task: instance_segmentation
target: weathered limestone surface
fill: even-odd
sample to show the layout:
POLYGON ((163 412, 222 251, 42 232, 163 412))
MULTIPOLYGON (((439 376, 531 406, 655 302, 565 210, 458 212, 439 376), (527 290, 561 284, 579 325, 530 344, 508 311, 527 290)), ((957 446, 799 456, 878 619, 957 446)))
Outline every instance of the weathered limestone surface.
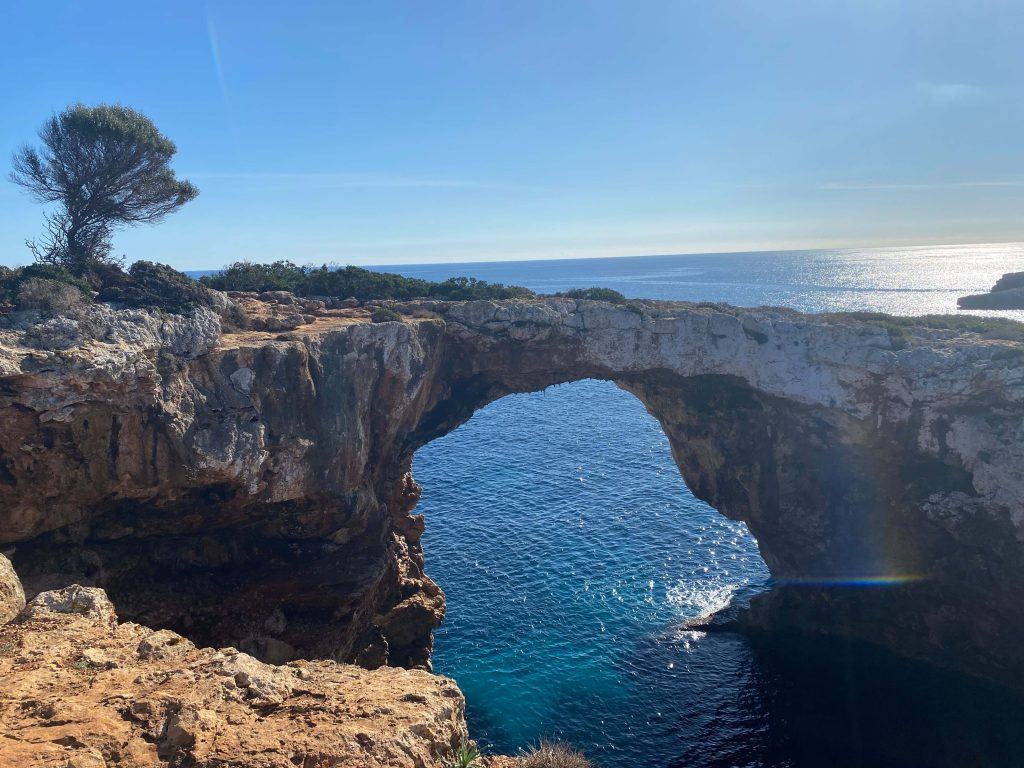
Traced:
MULTIPOLYGON (((530 301, 409 304, 406 322, 369 323, 367 310, 310 309, 292 331, 205 332, 210 318, 135 318, 147 331, 126 339, 124 313, 109 311, 78 341, 59 348, 43 343, 29 320, 0 334, 0 543, 15 546, 14 561, 30 593, 76 581, 108 589, 123 616, 150 626, 170 627, 201 644, 231 644, 268 661, 329 657, 375 665, 428 666, 431 630, 443 616, 443 595, 424 573, 417 487, 409 473, 413 452, 497 397, 588 377, 611 380, 636 395, 663 424, 681 472, 693 491, 729 517, 747 521, 779 586, 753 606, 750 620, 761 626, 846 634, 881 643, 899 652, 1024 685, 1024 345, 935 329, 904 330, 896 339, 882 326, 839 316, 810 316, 784 310, 653 302, 622 306, 564 299, 530 301), (869 589, 841 584, 888 584, 869 589)), ((282 328, 270 307, 251 328, 282 328)))
POLYGON ((373 671, 329 661, 296 661, 283 666, 270 666, 234 649, 200 649, 181 636, 166 630, 156 631, 131 623, 118 624, 114 609, 102 590, 75 586, 38 595, 16 620, 0 628, 0 765, 48 768, 150 768, 154 766, 191 766, 195 768, 285 768, 325 766, 344 768, 419 768, 443 765, 466 736, 462 696, 453 681, 421 671, 385 668, 373 671))

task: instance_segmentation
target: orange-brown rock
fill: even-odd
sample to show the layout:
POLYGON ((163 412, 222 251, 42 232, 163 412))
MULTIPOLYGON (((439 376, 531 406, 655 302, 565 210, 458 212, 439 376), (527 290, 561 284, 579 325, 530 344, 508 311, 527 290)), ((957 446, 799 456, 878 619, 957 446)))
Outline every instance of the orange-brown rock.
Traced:
POLYGON ((331 661, 296 661, 280 667, 266 664, 234 649, 198 648, 181 636, 166 630, 155 631, 133 623, 118 624, 112 605, 101 590, 74 586, 35 597, 16 620, 0 628, 0 765, 48 768, 154 768, 161 765, 208 768, 440 768, 466 737, 462 695, 451 680, 421 671, 387 668, 372 671, 331 661))

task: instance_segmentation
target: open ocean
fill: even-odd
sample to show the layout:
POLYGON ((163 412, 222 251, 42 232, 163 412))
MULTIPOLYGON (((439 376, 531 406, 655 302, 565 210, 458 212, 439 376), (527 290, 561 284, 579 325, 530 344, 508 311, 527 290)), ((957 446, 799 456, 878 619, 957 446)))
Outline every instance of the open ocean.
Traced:
MULTIPOLYGON (((847 643, 754 644, 741 635, 683 632, 681 622, 763 589, 769 576, 749 532, 691 495, 676 470, 661 428, 636 399, 607 382, 587 381, 497 400, 452 433, 422 448, 415 457, 414 474, 425 490, 417 510, 428 519, 424 543, 428 572, 447 593, 448 617, 436 634, 435 669, 456 679, 466 694, 471 731, 488 751, 512 753, 544 736, 563 739, 579 746, 602 768, 784 766, 1024 766, 1024 703, 985 683, 968 681, 847 643)), ((898 314, 955 313, 957 296, 987 290, 1004 271, 1024 270, 1024 245, 1014 244, 378 267, 430 280, 463 274, 553 292, 573 287, 608 286, 632 297, 786 306, 805 311, 868 310, 898 314)), ((1024 313, 987 313, 1021 319, 1024 313)))

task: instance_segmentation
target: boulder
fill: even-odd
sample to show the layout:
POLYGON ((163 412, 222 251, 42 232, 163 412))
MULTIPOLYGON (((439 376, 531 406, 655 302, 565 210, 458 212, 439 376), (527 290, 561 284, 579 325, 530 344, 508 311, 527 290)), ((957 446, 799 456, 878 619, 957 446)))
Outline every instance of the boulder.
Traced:
POLYGON ((25 594, 21 583, 9 559, 0 553, 0 624, 5 623, 18 615, 25 606, 25 594))

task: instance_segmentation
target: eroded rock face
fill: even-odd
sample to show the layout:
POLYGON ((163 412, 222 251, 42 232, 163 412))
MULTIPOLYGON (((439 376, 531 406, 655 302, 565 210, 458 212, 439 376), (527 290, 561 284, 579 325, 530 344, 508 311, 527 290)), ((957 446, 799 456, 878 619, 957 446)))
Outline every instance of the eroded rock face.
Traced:
POLYGON ((63 768, 101 768, 112 765, 133 768, 167 765, 201 768, 293 768, 297 766, 333 766, 353 768, 419 768, 442 765, 466 737, 462 695, 452 681, 420 671, 384 668, 374 671, 328 661, 298 661, 282 666, 270 666, 232 648, 201 649, 174 632, 151 630, 133 623, 120 624, 104 592, 75 585, 56 593, 41 593, 16 620, 0 629, 0 764, 63 768))
POLYGON ((412 513, 420 491, 409 474, 413 451, 500 396, 584 378, 610 379, 639 397, 663 425, 682 473, 693 491, 728 516, 748 522, 779 588, 753 608, 752 619, 764 626, 855 635, 922 658, 1024 684, 1024 345, 939 330, 903 330, 895 341, 886 328, 847 317, 659 302, 623 306, 566 300, 405 304, 406 322, 369 323, 370 309, 307 308, 311 321, 283 334, 252 329, 278 327, 272 318, 295 309, 277 297, 257 313, 260 321, 205 348, 169 356, 153 343, 97 340, 63 350, 35 350, 13 337, 3 352, 0 403, 0 542, 18 542, 15 560, 29 593, 78 581, 107 588, 124 615, 152 626, 169 626, 201 644, 232 644, 267 660, 330 656, 367 665, 428 666, 431 630, 443 616, 443 595, 425 574, 419 540, 424 521, 412 513), (889 585, 866 590, 847 583, 889 585))

